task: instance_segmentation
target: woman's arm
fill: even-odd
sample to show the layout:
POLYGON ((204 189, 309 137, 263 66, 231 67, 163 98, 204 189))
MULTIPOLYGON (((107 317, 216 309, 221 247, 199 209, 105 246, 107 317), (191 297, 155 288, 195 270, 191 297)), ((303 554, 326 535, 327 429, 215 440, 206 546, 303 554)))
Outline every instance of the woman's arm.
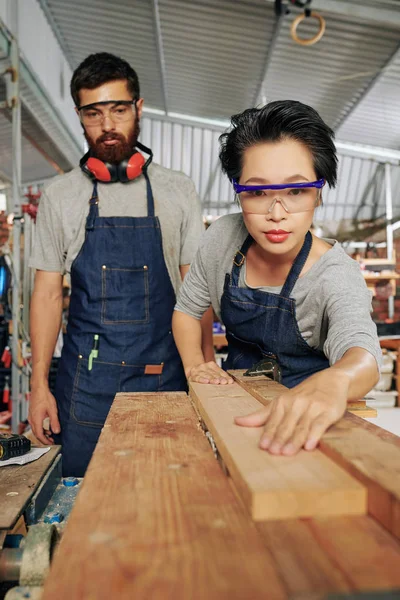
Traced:
MULTIPOLYGON (((201 319, 202 341, 202 351, 206 361, 215 361, 215 357, 213 341, 213 311, 211 305, 208 310, 204 313, 201 319)), ((189 273, 190 265, 181 265, 180 270, 182 281, 184 281, 185 277, 189 273)))
POLYGON ((375 358, 367 351, 362 348, 355 347, 350 349, 332 366, 311 376, 295 387, 286 391, 261 410, 248 416, 235 418, 235 422, 240 426, 256 427, 265 426, 260 441, 260 447, 274 454, 294 455, 303 447, 307 450, 314 450, 326 430, 343 416, 348 401, 361 398, 375 385, 379 378, 379 372, 375 358))
POLYGON ((202 349, 202 330, 201 321, 179 310, 175 310, 172 323, 174 339, 181 357, 187 379, 191 381, 202 383, 222 384, 231 383, 234 381, 213 361, 206 362, 202 349))

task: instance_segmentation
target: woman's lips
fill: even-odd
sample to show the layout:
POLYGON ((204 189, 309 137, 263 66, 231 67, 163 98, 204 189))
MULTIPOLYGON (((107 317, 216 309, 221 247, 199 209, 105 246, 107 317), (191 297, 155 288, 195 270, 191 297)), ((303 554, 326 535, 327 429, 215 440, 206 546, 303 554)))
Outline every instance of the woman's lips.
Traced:
POLYGON ((290 233, 284 230, 271 230, 267 232, 266 231, 265 235, 270 242, 275 243, 281 243, 285 241, 289 237, 290 233))

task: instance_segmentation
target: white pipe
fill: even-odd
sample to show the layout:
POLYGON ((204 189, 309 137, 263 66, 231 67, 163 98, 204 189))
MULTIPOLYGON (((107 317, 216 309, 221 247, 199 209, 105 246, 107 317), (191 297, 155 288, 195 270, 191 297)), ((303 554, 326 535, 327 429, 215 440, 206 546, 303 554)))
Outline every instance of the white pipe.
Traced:
POLYGON ((393 216, 392 199, 391 176, 391 165, 387 163, 385 165, 385 188, 386 210, 386 226, 387 248, 387 256, 389 260, 392 260, 393 254, 393 229, 392 222, 393 216))
MULTIPOLYGON (((392 223, 393 215, 392 198, 391 175, 391 165, 387 162, 385 165, 385 187, 386 209, 386 227, 387 249, 387 254, 388 260, 393 260, 393 227, 392 223)), ((388 315, 389 319, 393 319, 394 315, 394 301, 395 289, 394 291, 394 295, 388 298, 388 315)))
MULTIPOLYGON (((12 431, 17 432, 21 416, 20 412, 21 398, 21 373, 18 362, 19 350, 19 335, 18 326, 20 318, 20 253, 21 221, 17 217, 13 224, 13 272, 12 295, 12 319, 13 323, 12 344, 12 366, 11 375, 12 409, 12 431)), ((11 43, 11 63, 16 75, 16 79, 13 84, 12 125, 12 155, 13 159, 12 172, 13 210, 15 216, 19 217, 21 212, 21 107, 19 93, 20 72, 19 67, 19 51, 17 42, 14 38, 11 43)))

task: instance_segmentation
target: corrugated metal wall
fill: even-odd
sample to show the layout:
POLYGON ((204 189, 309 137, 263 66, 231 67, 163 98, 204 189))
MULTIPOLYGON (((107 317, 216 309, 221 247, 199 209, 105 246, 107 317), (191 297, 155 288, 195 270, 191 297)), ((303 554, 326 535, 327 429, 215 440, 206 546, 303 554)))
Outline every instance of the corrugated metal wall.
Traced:
MULTIPOLYGON (((182 171, 193 179, 203 203, 204 214, 209 214, 214 216, 237 211, 233 191, 227 177, 221 173, 218 163, 218 138, 223 128, 212 129, 195 124, 172 123, 154 118, 144 117, 142 123, 141 141, 152 148, 155 161, 166 167, 182 171)), ((324 203, 316 213, 316 224, 325 224, 326 231, 335 234, 339 224, 343 219, 350 220, 354 218, 361 220, 374 218, 385 215, 385 190, 384 165, 374 160, 339 154, 338 186, 333 190, 327 190, 324 194, 324 203)), ((392 166, 392 179, 393 213, 396 220, 400 218, 400 166, 392 166)))

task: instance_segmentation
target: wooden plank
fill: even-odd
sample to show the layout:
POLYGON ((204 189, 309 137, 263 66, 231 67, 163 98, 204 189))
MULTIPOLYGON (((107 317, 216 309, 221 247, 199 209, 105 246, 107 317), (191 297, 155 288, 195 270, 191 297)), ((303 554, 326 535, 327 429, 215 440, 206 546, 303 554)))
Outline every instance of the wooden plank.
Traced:
POLYGON ((240 427, 234 424, 234 417, 260 409, 260 403, 236 383, 225 386, 191 383, 189 392, 199 414, 207 426, 245 504, 254 520, 274 519, 349 514, 362 514, 366 512, 366 490, 343 470, 318 451, 311 452, 301 451, 294 457, 274 456, 260 449, 258 445, 262 428, 250 428, 240 427))
MULTIPOLYGON (((245 370, 233 370, 228 372, 237 383, 263 404, 266 405, 273 399, 277 397, 286 387, 264 376, 248 377, 244 376, 245 370)), ((365 400, 348 402, 347 410, 352 413, 358 416, 363 417, 373 418, 377 416, 377 412, 375 408, 367 406, 365 400)))
POLYGON ((324 553, 347 575, 353 589, 362 590, 389 590, 400 587, 400 547, 398 541, 393 537, 371 518, 365 517, 343 517, 337 521, 326 519, 314 521, 310 520, 307 524, 324 553))
POLYGON ((347 413, 338 423, 331 427, 321 440, 319 447, 321 451, 344 468, 366 486, 368 493, 368 512, 399 539, 400 537, 400 438, 354 415, 347 413))
POLYGON ((367 405, 365 401, 360 400, 360 401, 347 402, 347 411, 350 413, 360 417, 367 418, 376 418, 378 414, 377 409, 367 405), (364 401, 364 406, 362 405, 364 401))
POLYGON ((389 590, 400 587, 400 545, 393 537, 371 518, 366 516, 352 516, 321 519, 308 519, 258 523, 257 528, 272 556, 290 597, 314 597, 313 594, 320 594, 326 598, 326 593, 370 590, 389 590))
POLYGON ((221 470, 201 429, 186 394, 180 393, 118 395, 113 404, 53 562, 42 600, 80 598, 111 599, 157 599, 196 598, 219 599, 265 598, 267 588, 269 599, 278 600, 286 598, 286 593, 275 571, 270 553, 266 549, 255 527, 238 501, 230 481, 221 470))
MULTIPOLYGON (((320 442, 319 449, 361 482, 368 489, 368 512, 397 537, 400 538, 400 438, 348 412, 341 420, 327 431, 320 442)), ((258 377, 248 384, 246 378, 245 385, 257 399, 264 398, 264 404, 279 394, 279 384, 264 377, 260 382, 258 377)), ((242 372, 231 372, 242 383, 242 372)))
POLYGON ((25 508, 30 499, 38 487, 42 479, 60 451, 60 446, 52 446, 50 450, 37 460, 22 466, 16 465, 0 467, 0 529, 8 530, 12 529, 25 508))

